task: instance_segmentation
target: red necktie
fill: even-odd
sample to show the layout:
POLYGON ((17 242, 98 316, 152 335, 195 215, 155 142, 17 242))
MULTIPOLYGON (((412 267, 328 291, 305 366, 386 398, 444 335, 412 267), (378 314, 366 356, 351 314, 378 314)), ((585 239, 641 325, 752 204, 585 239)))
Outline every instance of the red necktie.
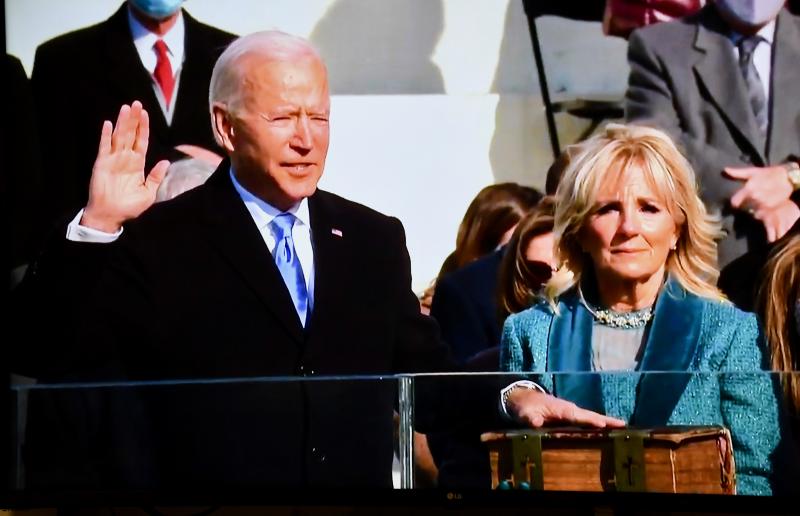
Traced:
POLYGON ((168 50, 164 41, 159 39, 154 45, 157 55, 157 62, 154 74, 155 78, 161 89, 167 106, 169 107, 174 87, 174 80, 172 68, 167 54, 168 50))

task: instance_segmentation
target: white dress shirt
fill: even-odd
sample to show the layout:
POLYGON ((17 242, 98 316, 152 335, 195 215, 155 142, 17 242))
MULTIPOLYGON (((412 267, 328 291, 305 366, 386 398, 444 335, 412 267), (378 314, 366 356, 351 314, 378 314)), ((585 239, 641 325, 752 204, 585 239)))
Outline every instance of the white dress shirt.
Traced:
POLYGON ((69 224, 67 228, 66 238, 71 241, 89 243, 97 243, 102 244, 115 242, 121 236, 123 228, 114 233, 108 233, 92 228, 80 225, 80 223, 85 209, 81 209, 69 224))
MULTIPOLYGON (((285 212, 295 215, 296 220, 292 228, 292 237, 297 255, 302 269, 308 293, 309 313, 313 310, 314 274, 314 257, 312 243, 308 202, 306 198, 285 212)), ((272 222, 274 218, 283 212, 274 207, 257 197, 247 190, 237 181, 231 167, 230 174, 233 185, 249 212, 270 252, 273 256, 277 241, 272 222)))
POLYGON ((149 72, 152 82, 152 86, 168 124, 171 124, 179 88, 180 74, 185 55, 185 26, 182 11, 179 11, 176 22, 165 35, 161 36, 151 32, 134 17, 129 8, 128 13, 128 20, 134 44, 143 66, 149 72), (167 47, 169 59, 175 81, 171 103, 167 105, 160 88, 153 75, 157 64, 157 55, 154 45, 159 38, 163 40, 167 47))

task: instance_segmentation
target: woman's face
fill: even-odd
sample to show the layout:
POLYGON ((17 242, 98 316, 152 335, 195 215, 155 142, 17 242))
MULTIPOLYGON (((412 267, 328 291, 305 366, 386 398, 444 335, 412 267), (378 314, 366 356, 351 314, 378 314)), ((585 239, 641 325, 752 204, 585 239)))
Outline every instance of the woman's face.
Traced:
POLYGON ((555 265, 554 254, 554 234, 551 232, 547 232, 533 237, 529 242, 525 254, 527 260, 544 263, 552 267, 555 265))
POLYGON ((663 275, 667 258, 678 239, 678 228, 666 205, 666 201, 650 185, 640 167, 632 164, 623 174, 615 174, 601 185, 595 203, 580 233, 580 242, 583 250, 590 255, 599 280, 646 282, 657 274, 663 275))

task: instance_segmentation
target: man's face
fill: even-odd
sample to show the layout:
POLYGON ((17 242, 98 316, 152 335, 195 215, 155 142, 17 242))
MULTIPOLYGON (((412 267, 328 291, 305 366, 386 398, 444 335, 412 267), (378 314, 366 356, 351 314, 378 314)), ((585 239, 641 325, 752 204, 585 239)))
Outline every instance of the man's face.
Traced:
POLYGON ((717 9, 726 21, 733 29, 746 35, 753 34, 776 18, 784 5, 786 0, 716 0, 716 5, 717 9))
POLYGON ((303 57, 290 61, 270 61, 258 56, 246 56, 240 64, 244 67, 242 103, 231 121, 229 150, 237 178, 247 189, 279 209, 286 210, 314 193, 323 171, 329 143, 329 124, 330 102, 325 68, 317 58, 303 57))
POLYGON ((133 6, 136 11, 153 20, 164 20, 176 14, 180 8, 184 0, 129 0, 129 4, 133 6))
POLYGON ((555 266, 554 251, 554 235, 551 231, 536 236, 531 239, 526 249, 525 254, 527 260, 546 264, 551 267, 555 266))

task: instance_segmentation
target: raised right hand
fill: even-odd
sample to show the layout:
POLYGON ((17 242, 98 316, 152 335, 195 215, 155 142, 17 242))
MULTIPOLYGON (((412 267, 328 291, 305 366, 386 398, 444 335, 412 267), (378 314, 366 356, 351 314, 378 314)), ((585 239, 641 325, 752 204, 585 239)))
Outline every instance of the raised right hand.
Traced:
POLYGON ((601 428, 620 428, 627 425, 624 421, 581 408, 573 403, 536 390, 518 388, 513 390, 509 395, 507 405, 509 413, 521 422, 531 427, 538 428, 548 424, 565 424, 586 425, 601 428))
POLYGON ((109 120, 103 123, 97 157, 93 168, 90 182, 88 202, 80 224, 109 233, 117 232, 124 222, 135 218, 153 204, 158 187, 165 175, 170 162, 163 160, 157 163, 146 177, 144 168, 149 136, 149 117, 139 101, 134 101, 131 106, 125 105, 121 107, 115 128, 109 120))

